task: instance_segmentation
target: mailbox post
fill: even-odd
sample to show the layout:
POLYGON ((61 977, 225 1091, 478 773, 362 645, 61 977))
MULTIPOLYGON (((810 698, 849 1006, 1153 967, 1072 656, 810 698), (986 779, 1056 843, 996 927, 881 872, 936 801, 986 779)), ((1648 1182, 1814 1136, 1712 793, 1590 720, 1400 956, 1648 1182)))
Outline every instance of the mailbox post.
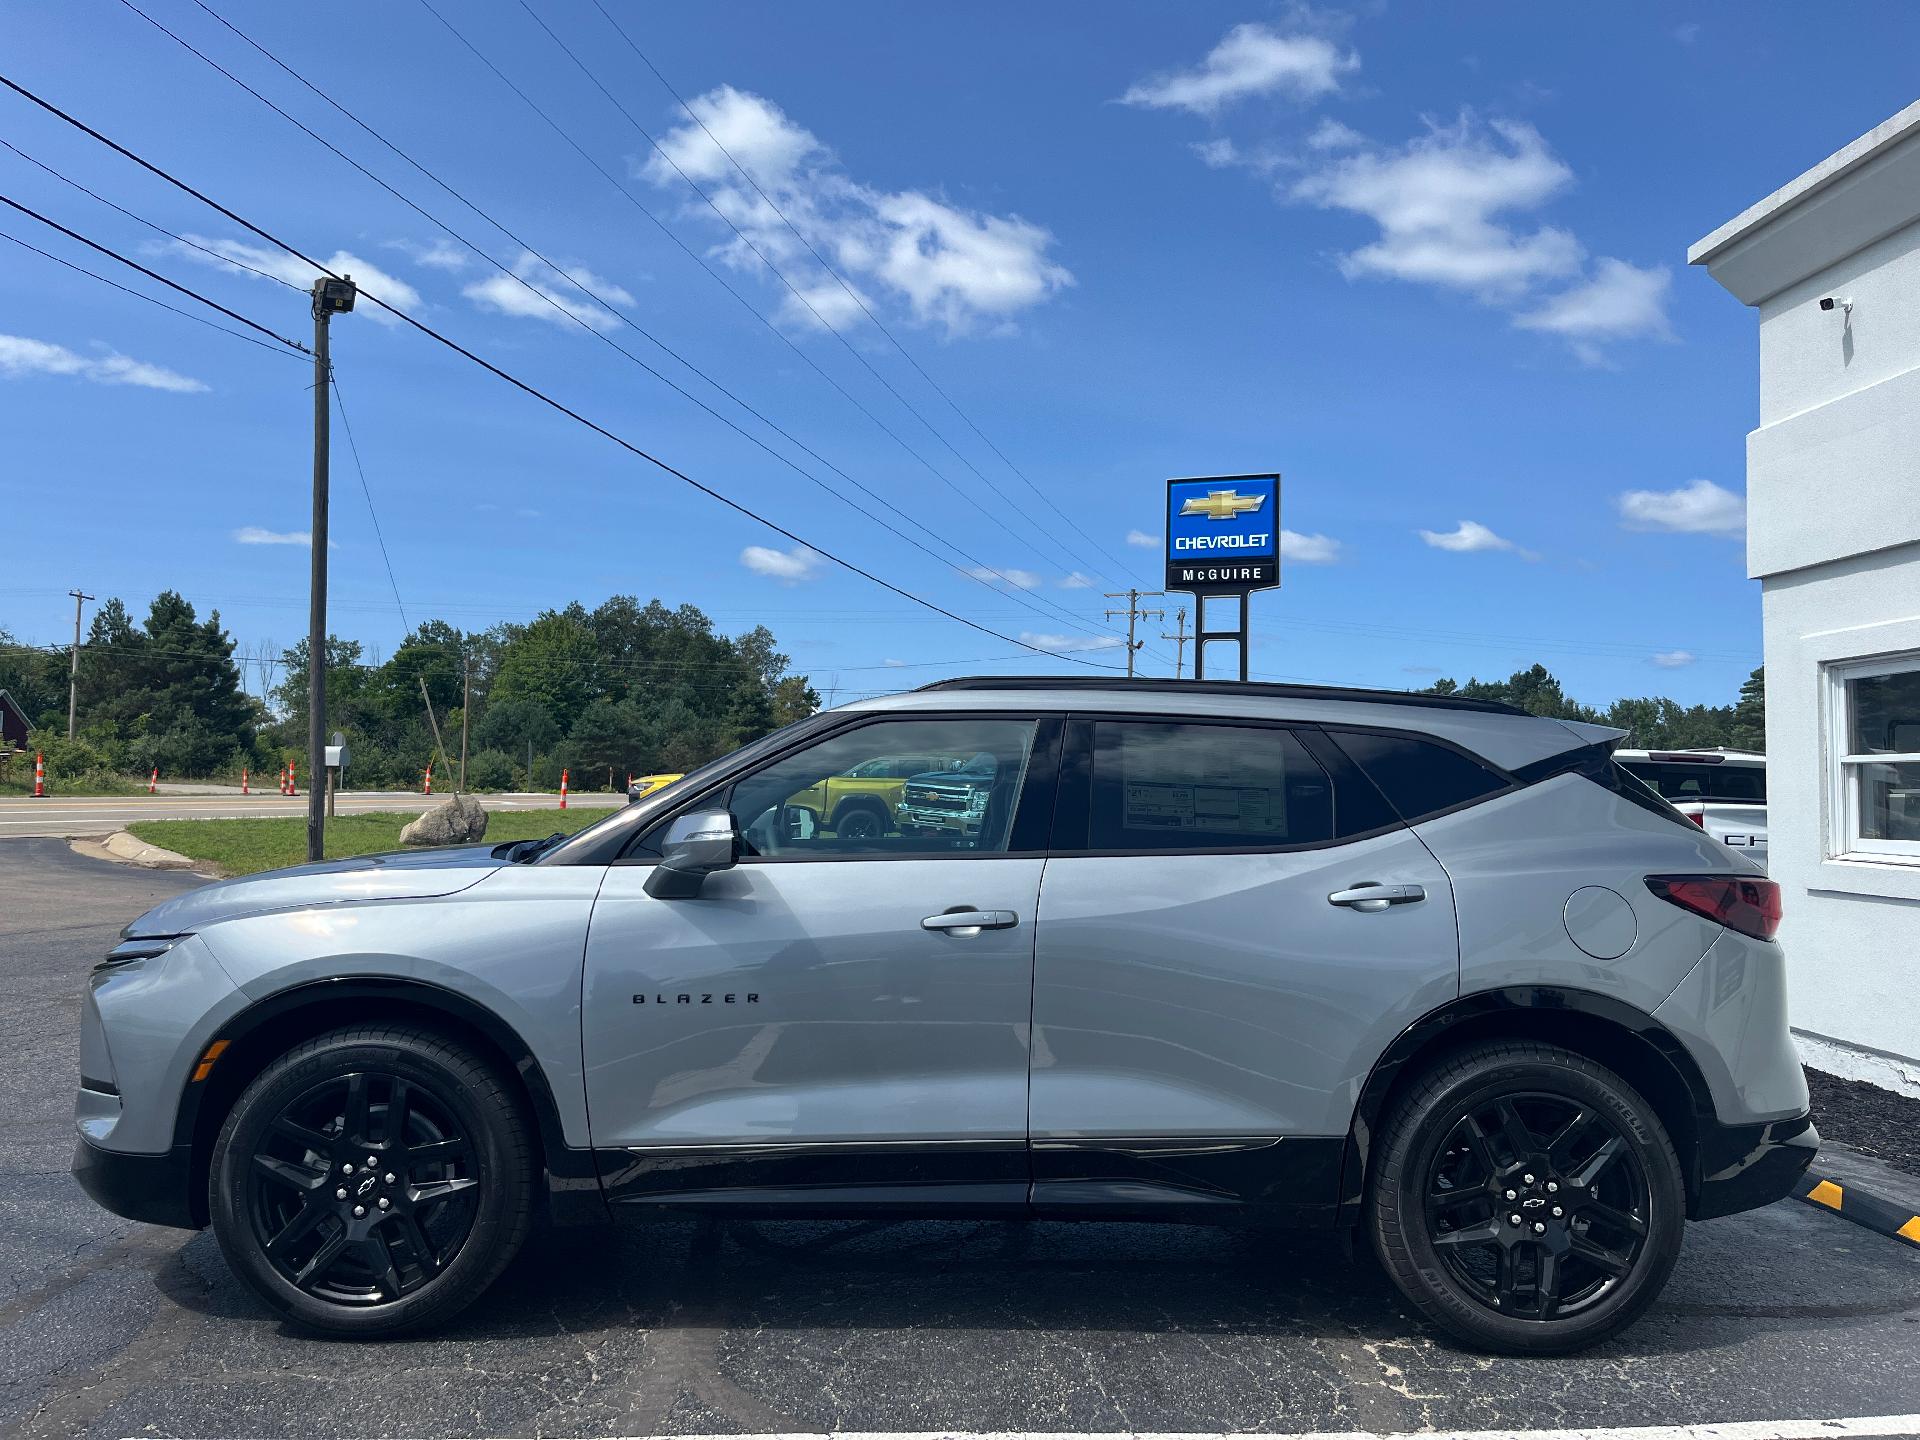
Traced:
POLYGON ((336 782, 350 759, 350 752, 342 733, 336 731, 324 751, 326 783, 325 804, 327 818, 334 818, 336 782))

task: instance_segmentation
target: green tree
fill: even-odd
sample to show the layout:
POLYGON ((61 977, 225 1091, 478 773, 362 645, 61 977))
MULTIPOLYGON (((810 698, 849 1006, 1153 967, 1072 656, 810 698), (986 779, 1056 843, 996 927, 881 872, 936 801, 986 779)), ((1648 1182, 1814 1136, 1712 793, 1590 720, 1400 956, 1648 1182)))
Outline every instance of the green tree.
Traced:
POLYGON ((1742 686, 1731 716, 1726 744, 1735 748, 1764 752, 1766 743, 1764 667, 1754 669, 1742 686))
POLYGON ((504 644, 489 694, 493 703, 526 699, 539 705, 556 725, 564 729, 574 721, 593 694, 597 654, 592 631, 583 620, 572 615, 549 611, 518 631, 504 644))

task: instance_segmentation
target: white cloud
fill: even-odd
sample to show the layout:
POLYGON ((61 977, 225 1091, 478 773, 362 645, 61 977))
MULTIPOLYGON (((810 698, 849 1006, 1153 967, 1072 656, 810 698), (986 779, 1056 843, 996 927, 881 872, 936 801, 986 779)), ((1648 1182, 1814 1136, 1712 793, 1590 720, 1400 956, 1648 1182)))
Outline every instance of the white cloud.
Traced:
POLYGON ((1241 161, 1240 153, 1232 140, 1224 137, 1218 137, 1192 143, 1190 147, 1208 168, 1221 169, 1230 168, 1241 161))
POLYGON ((1318 151, 1335 151, 1362 148, 1366 143, 1365 137, 1352 128, 1331 117, 1324 117, 1305 142, 1309 148, 1318 151))
POLYGON ((439 239, 415 253, 414 258, 420 263, 433 268, 457 272, 465 268, 470 258, 468 251, 449 240, 439 239))
POLYGON ((1126 536, 1126 543, 1132 546, 1151 549, 1158 548, 1163 544, 1162 535, 1142 531, 1138 529, 1131 529, 1126 536))
MULTIPOLYGON (((840 327, 861 317, 861 304, 877 309, 876 292, 904 302, 914 317, 958 335, 982 325, 1000 326, 1074 282, 1071 273, 1047 257, 1054 238, 1047 229, 1015 215, 1000 216, 962 209, 922 190, 889 191, 864 185, 848 176, 819 139, 762 96, 723 85, 690 103, 713 137, 691 122, 669 131, 640 170, 651 183, 677 189, 682 183, 674 166, 703 188, 717 209, 753 244, 734 236, 717 249, 723 261, 745 272, 762 270, 755 248, 786 275, 805 302, 784 290, 781 315, 790 323, 840 327), (723 145, 854 292, 847 293, 713 141, 723 145)), ((696 200, 687 213, 708 218, 712 212, 696 200)))
POLYGON ((1532 552, 1526 550, 1479 522, 1463 519, 1455 530, 1448 532, 1438 532, 1422 529, 1417 532, 1428 546, 1456 553, 1468 553, 1501 551, 1514 553, 1528 559, 1539 558, 1532 552))
MULTIPOLYGON (((215 265, 213 258, 193 246, 200 246, 249 269, 238 270, 241 275, 257 271, 308 290, 321 271, 281 251, 230 240, 189 234, 185 237, 192 245, 174 245, 174 250, 184 258, 215 265)), ((327 270, 353 279, 359 288, 397 307, 413 312, 423 304, 421 294, 405 281, 342 249, 323 262, 327 270)), ((383 324, 399 324, 399 320, 376 304, 362 304, 353 312, 383 324)))
POLYGON ((819 553, 806 546, 799 546, 787 551, 761 546, 747 546, 740 552, 740 564, 754 572, 790 585, 815 578, 824 559, 819 553))
POLYGON ((1696 657, 1693 653, 1684 649, 1678 649, 1670 651, 1658 652, 1651 657, 1654 664, 1662 668, 1679 668, 1695 663, 1696 657))
POLYGON ((1634 490, 1622 493, 1616 502, 1627 529, 1707 534, 1739 539, 1744 536, 1746 524, 1745 498, 1705 479, 1698 479, 1671 491, 1634 490))
POLYGON ((1075 590, 1091 588, 1093 582, 1091 578, 1079 571, 1074 571, 1058 581, 1058 588, 1066 590, 1075 590))
POLYGON ((1333 564, 1340 558, 1342 542, 1321 534, 1303 534, 1284 529, 1280 533, 1280 551, 1283 560, 1306 564, 1333 564))
POLYGON ((463 295, 483 307, 516 318, 538 318, 567 326, 575 319, 597 330, 610 330, 620 323, 618 317, 592 300, 587 292, 613 305, 625 307, 635 303, 631 292, 579 265, 557 270, 525 250, 514 264, 512 276, 498 272, 463 288, 463 295))
POLYGON ((277 532, 257 526, 244 526, 232 532, 232 539, 238 543, 250 545, 292 545, 311 548, 312 543, 311 533, 307 531, 277 532))
POLYGON ((991 584, 997 582, 1008 583, 1021 590, 1032 590, 1040 588, 1044 583, 1044 577, 1034 572, 1012 567, 1001 567, 997 569, 984 566, 970 568, 966 573, 974 578, 991 584))
POLYGON ((1364 216, 1378 226, 1378 238, 1340 256, 1339 265, 1349 279, 1386 278, 1439 286, 1512 311, 1519 327, 1560 336, 1588 363, 1603 363, 1600 342, 1672 336, 1665 310, 1672 277, 1667 267, 1639 267, 1613 257, 1597 257, 1589 271, 1586 249, 1569 229, 1520 219, 1540 210, 1572 184, 1573 174, 1534 127, 1514 120, 1486 121, 1465 112, 1449 126, 1429 122, 1427 131, 1399 147, 1380 146, 1333 120, 1324 121, 1306 143, 1321 155, 1287 193, 1296 201, 1364 216))
POLYGON ((1357 53, 1343 53, 1326 37, 1305 33, 1284 34, 1261 23, 1244 23, 1230 30, 1199 65, 1135 84, 1121 98, 1121 103, 1156 108, 1180 108, 1208 117, 1234 101, 1273 92, 1300 101, 1314 100, 1339 89, 1341 77, 1360 68, 1357 53))
POLYGON ((204 383, 171 370, 108 350, 97 356, 84 356, 57 344, 0 333, 0 374, 13 379, 35 374, 71 376, 102 384, 129 385, 177 393, 199 393, 209 389, 204 383))
POLYGON ((1672 338, 1665 307, 1672 276, 1667 266, 1641 268, 1614 258, 1600 258, 1592 278, 1547 300, 1540 307, 1515 318, 1517 326, 1561 335, 1571 339, 1585 359, 1600 358, 1591 341, 1643 337, 1672 338))
POLYGON ((1523 234, 1498 220, 1509 212, 1535 210, 1571 181, 1571 171, 1551 153, 1540 133, 1524 123, 1498 120, 1484 126, 1465 114, 1453 126, 1434 125, 1399 149, 1369 145, 1336 158, 1294 184, 1293 197, 1311 204, 1361 214, 1379 225, 1380 238, 1341 257, 1341 269, 1350 277, 1385 277, 1429 283, 1486 296, 1511 295, 1543 279, 1572 274, 1580 264, 1582 249, 1570 232, 1546 225, 1523 234))
POLYGON ((902 659, 894 658, 887 658, 882 661, 884 666, 890 668, 905 668, 910 663, 902 659))
POLYGON ((1079 636, 1055 633, 1023 631, 1017 636, 1021 643, 1043 650, 1059 652, 1070 652, 1088 650, 1103 650, 1121 646, 1125 643, 1120 637, 1107 635, 1091 636, 1079 636))

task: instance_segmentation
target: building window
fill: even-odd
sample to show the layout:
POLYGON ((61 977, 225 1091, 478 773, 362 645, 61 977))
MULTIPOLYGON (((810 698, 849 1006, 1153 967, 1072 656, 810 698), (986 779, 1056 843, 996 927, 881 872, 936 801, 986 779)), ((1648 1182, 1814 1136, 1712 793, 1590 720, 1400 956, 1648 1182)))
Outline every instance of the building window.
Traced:
POLYGON ((1920 863, 1920 657, 1919 653, 1896 658, 1836 665, 1829 668, 1832 771, 1831 854, 1920 863))

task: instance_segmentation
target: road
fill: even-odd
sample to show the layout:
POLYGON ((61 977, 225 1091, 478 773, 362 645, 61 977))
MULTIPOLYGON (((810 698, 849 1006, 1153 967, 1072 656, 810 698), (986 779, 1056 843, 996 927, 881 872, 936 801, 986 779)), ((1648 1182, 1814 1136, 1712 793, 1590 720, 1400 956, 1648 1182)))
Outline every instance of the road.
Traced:
POLYGON ((87 969, 138 910, 196 881, 81 859, 55 840, 0 841, 0 992, 8 996, 0 1087, 0 1433, 23 1435, 723 1434, 816 1431, 1287 1432, 1629 1426, 1913 1414, 1920 1406, 1920 1253, 1795 1201, 1689 1228, 1680 1268, 1659 1305, 1624 1336, 1583 1356, 1552 1360, 1493 1359, 1457 1350, 1411 1320, 1376 1267, 1321 1238, 1122 1225, 677 1222, 628 1232, 572 1231, 537 1238, 487 1297, 443 1335, 363 1346, 316 1340, 270 1319, 229 1275, 211 1237, 128 1224, 93 1207, 67 1177, 78 999, 87 969))
MULTIPOLYGON (((272 791, 243 796, 236 790, 223 794, 162 794, 113 797, 0 798, 0 838, 104 835, 140 820, 306 815, 306 792, 292 799, 272 791)), ((354 814, 375 811, 422 810, 446 796, 426 797, 415 791, 343 792, 335 796, 337 813, 354 814)), ((559 796, 550 792, 476 795, 488 810, 532 810, 556 808, 559 796)), ((590 792, 570 795, 568 803, 572 808, 603 808, 624 803, 624 795, 590 792)))

